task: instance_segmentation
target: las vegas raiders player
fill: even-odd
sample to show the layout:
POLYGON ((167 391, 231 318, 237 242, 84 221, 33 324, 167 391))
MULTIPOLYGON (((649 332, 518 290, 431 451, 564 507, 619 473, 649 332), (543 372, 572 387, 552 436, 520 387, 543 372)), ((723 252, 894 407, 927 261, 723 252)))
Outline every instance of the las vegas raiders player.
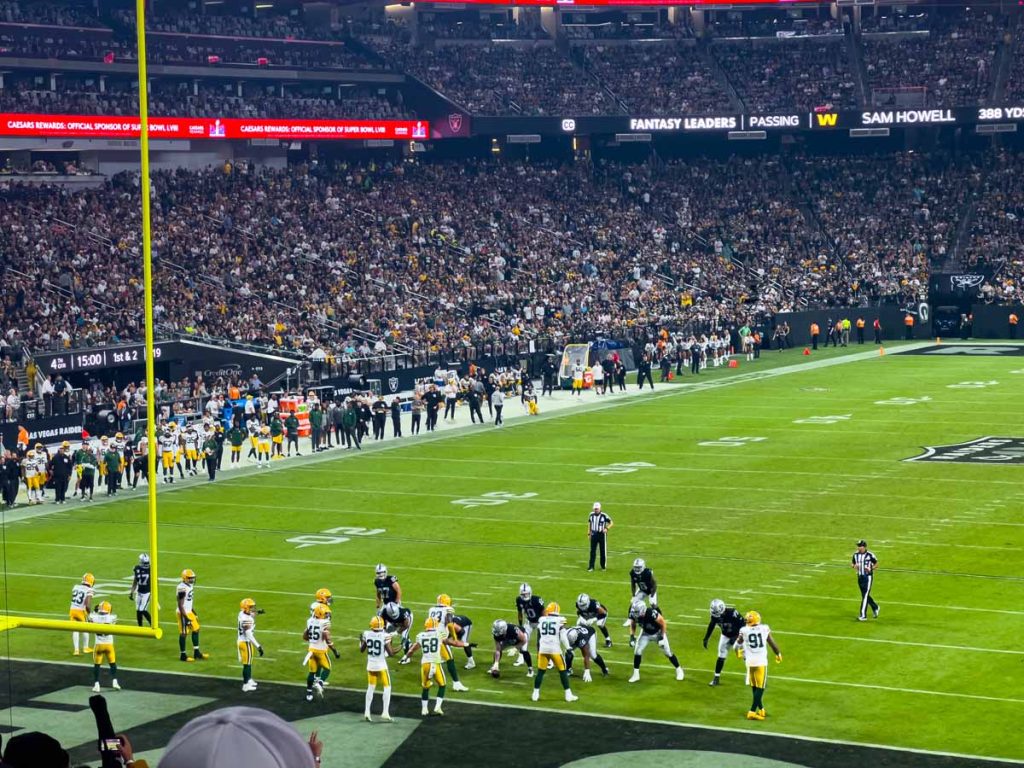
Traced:
POLYGON ((376 565, 375 574, 374 585, 376 593, 376 607, 378 611, 385 605, 389 603, 401 604, 401 589, 397 578, 393 575, 389 575, 386 566, 382 563, 376 565))
MULTIPOLYGON (((657 606, 657 585, 652 570, 646 566, 645 561, 641 558, 635 558, 630 572, 631 606, 638 600, 645 600, 652 606, 657 606)), ((628 617, 623 626, 630 627, 630 646, 634 648, 635 642, 634 626, 628 617)))
POLYGON ((677 680, 684 680, 684 671, 675 655, 671 651, 667 635, 666 621, 656 606, 648 606, 641 600, 634 603, 630 610, 631 632, 638 628, 641 632, 634 649, 633 672, 628 682, 633 683, 638 682, 640 678, 640 668, 643 652, 649 643, 656 642, 675 669, 677 680))
POLYGON ((406 654, 400 663, 408 663, 408 649, 411 644, 409 633, 413 623, 413 615, 410 610, 394 602, 387 602, 380 610, 378 614, 385 622, 387 632, 391 634, 400 634, 402 639, 402 646, 406 654))
POLYGON ((612 647, 612 641, 606 628, 606 623, 608 616, 607 610, 599 601, 582 592, 577 598, 576 605, 578 617, 590 627, 597 626, 605 638, 605 647, 612 647))
POLYGON ((588 683, 592 680, 590 668, 592 659, 596 663, 606 677, 609 673, 607 665, 597 650, 596 631, 590 626, 584 623, 584 619, 579 619, 578 626, 571 628, 567 631, 567 638, 568 648, 565 655, 566 665, 571 676, 574 652, 578 650, 582 652, 584 664, 583 682, 588 683))
POLYGON ((136 615, 138 626, 142 627, 144 618, 152 627, 152 620, 149 610, 151 595, 151 582, 150 559, 148 554, 142 552, 139 556, 139 563, 133 567, 133 579, 130 591, 130 599, 134 599, 136 604, 136 615))
MULTIPOLYGON (((537 629, 538 623, 544 612, 544 604, 542 598, 533 594, 531 586, 527 583, 521 583, 519 591, 519 595, 515 600, 518 624, 522 626, 528 640, 537 629)), ((524 662, 524 658, 520 656, 513 666, 521 666, 524 662)))
POLYGON ((734 648, 741 628, 745 625, 745 619, 735 607, 727 606, 721 599, 713 599, 710 604, 710 620, 703 641, 703 647, 707 650, 709 641, 716 626, 721 630, 714 676, 709 685, 717 687, 720 683, 720 676, 729 651, 734 648))
POLYGON ((534 673, 531 655, 528 646, 528 635, 521 626, 509 623, 505 620, 497 619, 492 625, 492 636, 495 642, 494 661, 489 671, 493 677, 499 677, 499 664, 502 649, 508 648, 510 656, 515 655, 524 659, 527 666, 527 677, 533 677, 534 673))

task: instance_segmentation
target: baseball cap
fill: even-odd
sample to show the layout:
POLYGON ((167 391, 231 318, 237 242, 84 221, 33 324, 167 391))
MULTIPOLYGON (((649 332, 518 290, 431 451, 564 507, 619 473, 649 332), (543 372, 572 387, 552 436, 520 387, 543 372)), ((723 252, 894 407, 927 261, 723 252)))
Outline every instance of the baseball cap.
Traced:
POLYGON ((258 708, 237 706, 219 709, 197 717, 181 728, 171 739, 159 764, 159 768, 213 768, 226 765, 237 765, 249 768, 314 768, 315 764, 312 753, 307 743, 290 724, 271 712, 258 708))
POLYGON ((3 765, 7 768, 67 768, 70 764, 69 754, 63 749, 57 740, 46 734, 34 731, 14 736, 9 739, 3 757, 3 765))
POLYGON ((866 540, 862 539, 857 542, 857 546, 860 547, 862 546, 866 548, 867 544, 866 540))

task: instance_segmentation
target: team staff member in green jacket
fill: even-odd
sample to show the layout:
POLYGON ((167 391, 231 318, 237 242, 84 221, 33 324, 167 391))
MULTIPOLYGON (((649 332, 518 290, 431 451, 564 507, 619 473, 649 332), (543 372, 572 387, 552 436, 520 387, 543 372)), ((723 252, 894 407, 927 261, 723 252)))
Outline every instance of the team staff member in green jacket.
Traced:
POLYGON ((233 425, 231 429, 227 434, 227 439, 230 446, 231 456, 231 464, 233 465, 240 462, 242 446, 245 440, 246 434, 238 425, 233 425))
POLYGON ((208 471, 209 480, 212 481, 215 479, 217 467, 217 460, 218 442, 212 434, 203 444, 203 451, 206 459, 205 463, 208 471))
POLYGON ((311 430, 310 439, 311 437, 311 452, 315 453, 321 450, 321 440, 323 424, 323 413, 318 402, 314 402, 309 415, 311 430))
POLYGON ((272 440, 271 459, 279 458, 283 458, 283 442, 284 426, 278 415, 275 412, 270 419, 270 431, 272 440))
POLYGON ((284 422, 285 431, 287 436, 288 452, 287 454, 290 458, 293 444, 297 456, 302 456, 299 451, 298 440, 299 423, 295 413, 289 413, 284 422))
POLYGON ((108 496, 116 495, 117 488, 120 480, 121 462, 121 454, 112 446, 103 456, 102 460, 106 469, 107 491, 108 496))

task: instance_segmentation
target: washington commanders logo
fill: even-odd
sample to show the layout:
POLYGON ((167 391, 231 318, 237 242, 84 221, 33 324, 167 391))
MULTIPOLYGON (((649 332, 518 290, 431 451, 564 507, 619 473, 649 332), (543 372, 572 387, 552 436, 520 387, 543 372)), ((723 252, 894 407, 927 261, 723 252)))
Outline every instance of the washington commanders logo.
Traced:
POLYGON ((925 447, 923 454, 903 460, 913 462, 921 461, 928 462, 955 463, 1004 464, 1024 464, 1024 437, 983 437, 970 441, 956 444, 925 447))
POLYGON ((460 131, 463 123, 463 115, 460 113, 452 113, 448 115, 448 123, 452 132, 457 133, 460 131))

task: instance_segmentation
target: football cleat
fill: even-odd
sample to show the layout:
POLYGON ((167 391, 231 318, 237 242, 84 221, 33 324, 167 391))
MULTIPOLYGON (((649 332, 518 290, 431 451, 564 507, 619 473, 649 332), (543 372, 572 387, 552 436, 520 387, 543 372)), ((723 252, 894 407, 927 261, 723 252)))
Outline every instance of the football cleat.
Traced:
POLYGON ((112 688, 115 690, 121 690, 121 687, 116 679, 112 679, 112 688))
POLYGON ((454 691, 461 692, 467 692, 471 690, 460 681, 453 682, 452 688, 454 691))
POLYGON ((680 681, 684 680, 685 676, 684 670, 681 666, 676 668, 675 675, 676 673, 676 679, 680 681))
POLYGON ((477 666, 476 665, 475 659, 471 658, 470 658, 465 665, 465 669, 473 669, 477 666))
POLYGON ((95 682, 91 690, 95 693, 99 693, 101 691, 100 682, 95 682))
POLYGON ((532 668, 528 668, 526 677, 527 676, 529 678, 533 678, 534 676, 534 671, 532 668))
POLYGON ((877 607, 873 609, 873 615, 875 619, 877 619, 879 615, 880 610, 880 606, 877 606, 877 607))
POLYGON ((73 654, 73 656, 77 656, 81 655, 81 653, 79 649, 74 649, 73 654))
POLYGON ((312 702, 313 700, 313 695, 311 692, 307 692, 305 696, 305 700, 308 702, 312 702))
POLYGON ((759 708, 761 709, 757 710, 758 714, 760 715, 762 719, 766 717, 766 712, 764 708, 759 708))
POLYGON ((535 702, 540 700, 540 692, 538 688, 534 688, 531 694, 531 700, 535 702))
POLYGON ((711 687, 716 687, 720 685, 720 681, 719 677, 716 676, 710 681, 708 685, 711 687))
POLYGON ((640 558, 636 558, 633 563, 632 568, 633 573, 638 574, 642 573, 645 570, 646 566, 644 559, 640 558))
POLYGON ((604 644, 606 648, 610 648, 613 646, 613 642, 610 638, 606 638, 604 644))
POLYGON ((93 652, 93 648, 88 646, 87 646, 83 648, 83 653, 84 653, 88 654, 93 652))
POLYGON ((382 722, 393 722, 392 718, 391 717, 388 713, 383 713, 380 718, 382 722))
POLYGON ((765 720, 765 716, 759 711, 748 711, 746 716, 748 720, 756 720, 761 721, 765 720))
POLYGON ((710 612, 713 617, 717 618, 722 616, 726 607, 724 601, 717 599, 713 599, 710 604, 710 612))
POLYGON ((370 714, 366 713, 365 715, 364 713, 364 721, 368 722, 372 722, 372 719, 370 714))
POLYGON ((629 683, 634 683, 640 681, 640 675, 639 670, 634 670, 632 674, 628 680, 629 683))
POLYGON ((525 664, 525 660, 524 659, 520 654, 517 659, 514 663, 513 666, 521 666, 525 664))

